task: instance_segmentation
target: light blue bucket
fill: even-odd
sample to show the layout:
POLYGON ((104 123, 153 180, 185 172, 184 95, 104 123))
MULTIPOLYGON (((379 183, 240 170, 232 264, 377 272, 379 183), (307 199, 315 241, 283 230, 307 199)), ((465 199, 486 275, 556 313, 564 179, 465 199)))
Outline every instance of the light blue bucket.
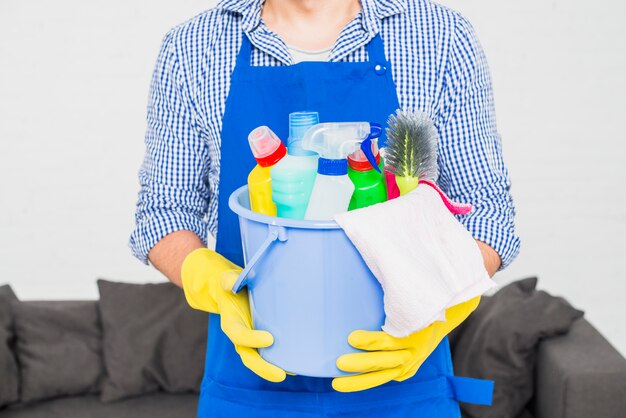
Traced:
POLYGON ((236 190, 229 198, 229 206, 239 217, 244 256, 246 266, 232 290, 237 292, 247 285, 249 293, 254 328, 268 331, 274 335, 274 345, 258 351, 264 359, 291 373, 304 376, 321 377, 333 377, 347 375, 336 367, 336 359, 343 354, 359 352, 348 344, 348 336, 352 331, 361 329, 379 331, 384 323, 383 293, 380 285, 342 229, 333 221, 305 221, 266 216, 250 211, 248 190, 246 185, 236 190))

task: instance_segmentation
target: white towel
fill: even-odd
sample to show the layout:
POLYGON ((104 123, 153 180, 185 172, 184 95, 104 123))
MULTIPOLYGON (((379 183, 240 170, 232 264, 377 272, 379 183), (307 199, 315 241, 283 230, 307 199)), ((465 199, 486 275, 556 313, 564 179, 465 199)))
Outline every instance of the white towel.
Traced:
POLYGON ((382 286, 384 293, 385 323, 382 330, 396 337, 404 337, 422 329, 437 320, 445 320, 445 309, 478 296, 495 286, 484 267, 482 255, 474 239, 461 223, 449 212, 436 190, 426 185, 421 185, 406 195, 390 201, 365 208, 340 214, 334 218, 350 239, 382 286))

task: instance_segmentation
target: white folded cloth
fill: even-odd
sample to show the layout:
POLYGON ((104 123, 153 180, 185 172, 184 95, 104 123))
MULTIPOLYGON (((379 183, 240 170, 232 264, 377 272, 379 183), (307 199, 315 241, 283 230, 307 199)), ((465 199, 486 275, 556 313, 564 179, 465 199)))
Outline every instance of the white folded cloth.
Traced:
POLYGON ((420 184, 415 190, 399 198, 365 208, 340 214, 334 218, 350 239, 382 286, 384 293, 385 323, 382 330, 396 337, 404 337, 422 329, 437 320, 445 320, 445 309, 483 294, 496 285, 485 269, 481 252, 472 236, 466 229, 449 211, 437 191, 427 185, 420 184))

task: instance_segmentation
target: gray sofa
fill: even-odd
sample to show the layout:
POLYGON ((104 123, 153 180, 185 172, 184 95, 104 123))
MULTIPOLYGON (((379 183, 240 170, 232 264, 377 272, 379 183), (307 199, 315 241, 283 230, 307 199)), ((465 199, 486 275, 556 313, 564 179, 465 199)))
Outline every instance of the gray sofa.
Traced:
MULTIPOLYGON (((576 321, 568 334, 542 341, 538 349, 534 396, 521 418, 613 418, 626 417, 626 361, 589 322, 582 318, 576 321)), ((113 417, 120 418, 170 418, 195 417, 198 398, 197 393, 166 393, 161 391, 146 395, 133 397, 110 403, 103 403, 97 394, 50 399, 24 405, 17 403, 0 410, 0 418, 105 418, 113 417)))
POLYGON ((54 399, 27 406, 16 405, 0 412, 0 417, 5 418, 143 418, 175 418, 196 417, 198 394, 177 394, 155 393, 112 403, 104 403, 95 395, 54 399))
POLYGON ((567 335, 553 338, 542 342, 539 347, 536 375, 536 389, 531 407, 533 417, 540 418, 626 418, 626 361, 586 319, 578 319, 567 335))

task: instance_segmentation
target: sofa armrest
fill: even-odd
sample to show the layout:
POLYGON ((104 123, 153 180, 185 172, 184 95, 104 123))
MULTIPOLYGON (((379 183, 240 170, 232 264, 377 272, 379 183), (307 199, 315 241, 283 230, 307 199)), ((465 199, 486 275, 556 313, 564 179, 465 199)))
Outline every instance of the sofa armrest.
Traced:
POLYGON ((543 341, 538 350, 536 384, 534 406, 536 418, 610 418, 626 416, 626 361, 594 327, 582 317, 574 323, 569 334, 543 341))

